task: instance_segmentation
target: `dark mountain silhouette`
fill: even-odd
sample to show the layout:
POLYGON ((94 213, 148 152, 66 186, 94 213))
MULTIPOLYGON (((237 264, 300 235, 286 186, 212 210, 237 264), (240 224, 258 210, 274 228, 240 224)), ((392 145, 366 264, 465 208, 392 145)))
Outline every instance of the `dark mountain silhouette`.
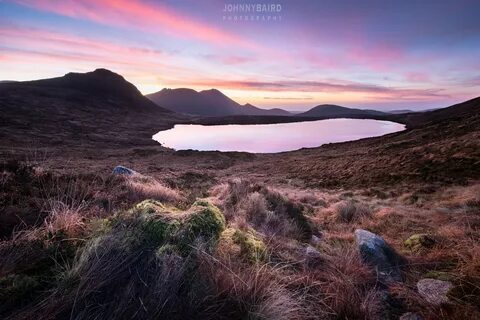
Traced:
POLYGON ((408 109, 400 109, 398 110, 394 110, 388 111, 388 113, 393 114, 398 114, 411 113, 415 112, 415 111, 408 109))
POLYGON ((399 115, 398 116, 402 117, 404 122, 408 124, 412 128, 417 128, 426 126, 434 123, 455 122, 455 121, 467 123, 468 121, 473 123, 474 119, 477 120, 477 126, 480 121, 480 97, 479 97, 453 105, 449 107, 422 112, 417 112, 399 115))
POLYGON ((147 110, 151 109, 159 111, 170 112, 169 110, 158 107, 149 100, 145 98, 137 88, 131 83, 127 81, 120 75, 106 69, 96 69, 95 71, 84 73, 69 73, 62 77, 47 79, 10 83, 8 88, 13 89, 17 88, 28 91, 43 90, 45 95, 60 96, 68 95, 70 98, 83 100, 91 98, 98 99, 105 99, 111 102, 114 100, 119 102, 116 107, 121 108, 126 107, 131 110, 135 109, 142 110, 147 110))
POLYGON ((359 116, 380 116, 387 115, 387 113, 382 112, 374 110, 361 109, 349 108, 336 105, 324 104, 323 105, 319 105, 307 111, 302 113, 296 114, 296 116, 303 117, 329 117, 334 118, 338 117, 359 116))
POLYGON ((0 83, 0 126, 8 125, 8 132, 3 132, 3 139, 41 139, 40 135, 64 144, 80 139, 86 141, 113 141, 112 136, 118 136, 131 127, 147 140, 151 140, 152 128, 158 127, 158 131, 168 123, 185 118, 157 105, 142 95, 138 89, 119 75, 104 69, 98 69, 92 72, 82 73, 69 73, 62 77, 32 81, 0 83))
POLYGON ((206 90, 198 92, 192 89, 183 88, 177 89, 165 89, 147 96, 150 100, 171 110, 180 113, 205 116, 218 116, 241 115, 290 115, 290 113, 281 109, 272 109, 268 110, 259 108, 249 104, 241 105, 228 97, 218 90, 214 89, 206 90))

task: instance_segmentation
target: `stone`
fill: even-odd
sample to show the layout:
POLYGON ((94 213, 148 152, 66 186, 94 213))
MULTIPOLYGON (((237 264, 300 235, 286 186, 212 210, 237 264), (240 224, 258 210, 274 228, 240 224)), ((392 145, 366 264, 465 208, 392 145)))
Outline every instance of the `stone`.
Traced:
POLYGON ((416 313, 411 312, 407 312, 407 313, 402 314, 399 319, 400 320, 423 320, 423 317, 416 313))
POLYGON ((313 235, 311 237, 311 241, 310 241, 313 245, 317 245, 321 242, 321 238, 319 236, 313 235))
POLYGON ((307 266, 309 267, 313 267, 317 266, 324 260, 322 255, 318 250, 313 247, 309 245, 308 244, 305 250, 305 261, 307 266))
POLYGON ((435 239, 430 236, 431 235, 425 234, 415 234, 411 236, 406 240, 404 242, 405 247, 406 247, 412 251, 416 252, 421 250, 421 249, 434 247, 435 243, 435 239))
POLYGON ((361 229, 356 229, 355 234, 356 242, 363 262, 375 268, 377 273, 378 279, 380 283, 387 284, 394 282, 398 282, 402 281, 402 274, 400 266, 403 262, 403 258, 390 246, 386 242, 383 238, 369 231, 361 229))
POLYGON ((137 172, 133 170, 126 167, 122 166, 119 165, 114 168, 112 173, 114 174, 123 175, 132 175, 137 174, 137 172))
POLYGON ((453 289, 453 284, 449 281, 445 281, 441 280, 425 278, 418 281, 417 285, 417 289, 419 293, 425 300, 434 305, 439 305, 448 303, 449 301, 447 294, 452 287, 453 289))

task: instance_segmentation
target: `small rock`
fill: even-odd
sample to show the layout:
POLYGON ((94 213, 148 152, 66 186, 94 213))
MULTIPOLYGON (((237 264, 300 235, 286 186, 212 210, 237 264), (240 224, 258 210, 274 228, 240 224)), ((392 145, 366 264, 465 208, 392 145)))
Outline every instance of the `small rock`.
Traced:
POLYGON ((432 304, 437 305, 448 303, 449 301, 447 294, 449 290, 453 287, 452 283, 448 281, 439 280, 435 279, 431 279, 425 278, 427 279, 421 279, 417 284, 417 289, 420 295, 427 301, 432 304))
POLYGON ((397 254, 395 250, 389 246, 383 238, 371 232, 361 229, 357 229, 355 232, 356 242, 360 252, 363 261, 368 264, 376 268, 379 281, 385 284, 402 281, 402 274, 400 269, 400 265, 403 261, 403 258, 397 254))
POLYGON ((137 174, 137 172, 133 170, 123 166, 116 166, 113 170, 112 174, 128 175, 132 175, 137 174))
POLYGON ((311 240, 310 242, 314 245, 317 245, 321 242, 321 238, 315 235, 312 235, 311 240))
POLYGON ((309 245, 306 248, 306 255, 309 257, 321 257, 321 256, 320 252, 313 247, 309 245))
POLYGON ((433 247, 434 244, 435 246, 435 239, 433 239, 430 235, 426 234, 415 234, 411 236, 406 240, 404 242, 405 247, 406 247, 412 251, 418 251, 422 249, 423 248, 429 248, 433 247))
POLYGON ((407 312, 400 316, 399 320, 423 320, 423 317, 416 313, 411 312, 407 312))
POLYGON ((323 260, 323 258, 320 252, 313 247, 309 245, 308 245, 305 250, 305 254, 306 256, 305 261, 307 265, 307 266, 312 267, 319 265, 323 260))

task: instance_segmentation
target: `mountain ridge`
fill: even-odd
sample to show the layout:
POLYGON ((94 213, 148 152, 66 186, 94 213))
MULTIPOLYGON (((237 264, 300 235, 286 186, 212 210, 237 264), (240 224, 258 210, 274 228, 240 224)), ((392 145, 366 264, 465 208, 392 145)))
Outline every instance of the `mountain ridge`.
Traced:
POLYGON ((265 109, 259 108, 249 103, 242 105, 227 96, 217 89, 211 89, 199 91, 188 88, 175 88, 177 89, 164 88, 164 89, 145 96, 150 100, 175 112, 187 114, 212 117, 236 115, 291 115, 289 112, 278 108, 270 109, 265 109))

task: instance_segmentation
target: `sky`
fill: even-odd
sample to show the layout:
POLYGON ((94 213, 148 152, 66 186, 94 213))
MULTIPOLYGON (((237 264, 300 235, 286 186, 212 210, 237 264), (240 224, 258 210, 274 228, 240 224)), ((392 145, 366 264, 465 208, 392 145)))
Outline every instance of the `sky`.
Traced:
POLYGON ((293 111, 305 110, 319 104, 337 104, 346 106, 384 110, 409 109, 417 110, 442 107, 480 96, 480 0, 360 0, 342 1, 336 0, 254 1, 135 0, 0 0, 0 80, 29 80, 61 76, 69 72, 85 72, 100 68, 107 68, 122 75, 146 94, 169 88, 189 87, 198 90, 216 88, 240 103, 250 103, 264 108, 279 107, 293 111))

